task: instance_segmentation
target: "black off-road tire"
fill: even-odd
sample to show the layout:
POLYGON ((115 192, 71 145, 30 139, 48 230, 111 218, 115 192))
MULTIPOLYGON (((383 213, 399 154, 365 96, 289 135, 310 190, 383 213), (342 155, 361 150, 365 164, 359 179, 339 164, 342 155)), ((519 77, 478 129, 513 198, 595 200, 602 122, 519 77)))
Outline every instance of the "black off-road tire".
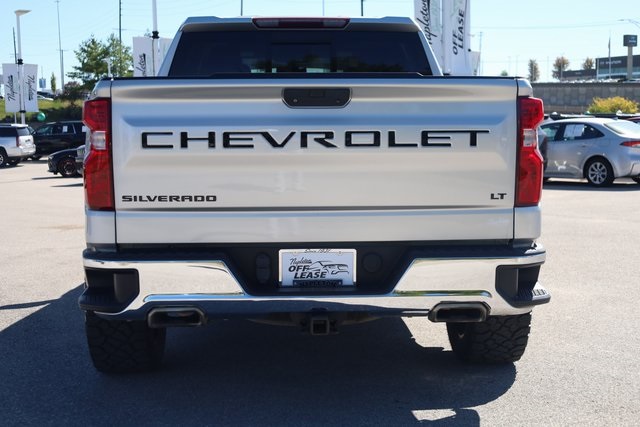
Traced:
POLYGON ((97 370, 106 373, 128 373, 150 371, 159 367, 163 358, 166 336, 166 329, 162 328, 158 329, 149 328, 145 321, 104 320, 91 312, 87 312, 85 318, 85 326, 88 345, 93 364, 97 370))
POLYGON ((531 313, 521 315, 507 316, 489 316, 486 321, 477 323, 447 323, 447 331, 453 351, 458 357, 467 362, 498 363, 506 363, 518 361, 524 353, 527 345, 531 319, 531 313))

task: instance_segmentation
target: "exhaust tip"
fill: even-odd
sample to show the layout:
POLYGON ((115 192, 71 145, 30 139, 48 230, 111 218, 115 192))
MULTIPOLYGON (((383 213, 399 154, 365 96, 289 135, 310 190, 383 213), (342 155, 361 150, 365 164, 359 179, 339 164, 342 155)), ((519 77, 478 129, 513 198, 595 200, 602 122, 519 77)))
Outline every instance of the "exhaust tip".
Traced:
POLYGON ((164 308, 156 308, 150 311, 147 321, 150 328, 183 327, 191 327, 205 325, 205 316, 202 310, 194 307, 166 307, 164 308))
POLYGON ((432 322, 465 323, 482 322, 486 320, 489 312, 489 310, 484 303, 442 303, 437 305, 429 312, 428 317, 432 322))

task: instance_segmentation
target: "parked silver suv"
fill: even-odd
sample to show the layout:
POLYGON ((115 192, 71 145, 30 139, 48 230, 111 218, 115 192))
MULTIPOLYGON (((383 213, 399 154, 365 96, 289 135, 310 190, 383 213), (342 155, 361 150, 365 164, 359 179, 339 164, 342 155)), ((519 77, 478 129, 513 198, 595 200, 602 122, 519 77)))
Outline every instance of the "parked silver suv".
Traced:
POLYGON ((31 156, 35 153, 36 149, 33 138, 29 130, 28 126, 19 124, 2 124, 0 127, 0 168, 9 165, 14 165, 31 156))

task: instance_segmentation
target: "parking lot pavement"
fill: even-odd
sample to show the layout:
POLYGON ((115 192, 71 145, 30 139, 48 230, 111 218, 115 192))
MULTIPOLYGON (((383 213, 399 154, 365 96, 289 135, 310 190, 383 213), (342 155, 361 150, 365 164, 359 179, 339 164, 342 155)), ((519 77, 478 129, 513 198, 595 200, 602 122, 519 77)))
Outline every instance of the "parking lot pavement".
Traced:
POLYGON ((437 425, 636 425, 640 416, 640 333, 640 314, 636 303, 640 280, 640 185, 624 180, 607 189, 594 189, 576 181, 549 181, 543 189, 543 242, 549 253, 540 277, 552 294, 551 304, 536 308, 528 350, 520 362, 504 366, 463 365, 452 356, 443 326, 422 318, 383 320, 344 328, 339 335, 323 337, 305 336, 296 330, 235 320, 215 323, 202 328, 170 330, 164 369, 156 373, 125 376, 102 376, 92 368, 85 345, 82 318, 76 303, 83 279, 81 252, 83 248, 83 191, 81 178, 64 179, 47 173, 45 161, 31 162, 0 170, 0 215, 2 247, 0 253, 0 412, 2 425, 131 425, 357 425, 398 426, 432 422, 437 425))

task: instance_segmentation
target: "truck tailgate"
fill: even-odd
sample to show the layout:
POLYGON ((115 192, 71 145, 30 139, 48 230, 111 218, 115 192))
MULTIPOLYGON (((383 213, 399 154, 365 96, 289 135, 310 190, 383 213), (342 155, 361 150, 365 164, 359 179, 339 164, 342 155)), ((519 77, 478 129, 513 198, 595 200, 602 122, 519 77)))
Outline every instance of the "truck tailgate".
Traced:
POLYGON ((193 80, 187 79, 117 80, 112 83, 112 136, 117 243, 204 243, 406 241, 512 239, 514 231, 514 202, 517 137, 516 133, 518 84, 514 79, 428 78, 383 79, 279 79, 193 80), (337 107, 287 105, 283 100, 285 90, 297 89, 308 99, 329 97, 332 89, 348 89, 348 103, 337 107))

